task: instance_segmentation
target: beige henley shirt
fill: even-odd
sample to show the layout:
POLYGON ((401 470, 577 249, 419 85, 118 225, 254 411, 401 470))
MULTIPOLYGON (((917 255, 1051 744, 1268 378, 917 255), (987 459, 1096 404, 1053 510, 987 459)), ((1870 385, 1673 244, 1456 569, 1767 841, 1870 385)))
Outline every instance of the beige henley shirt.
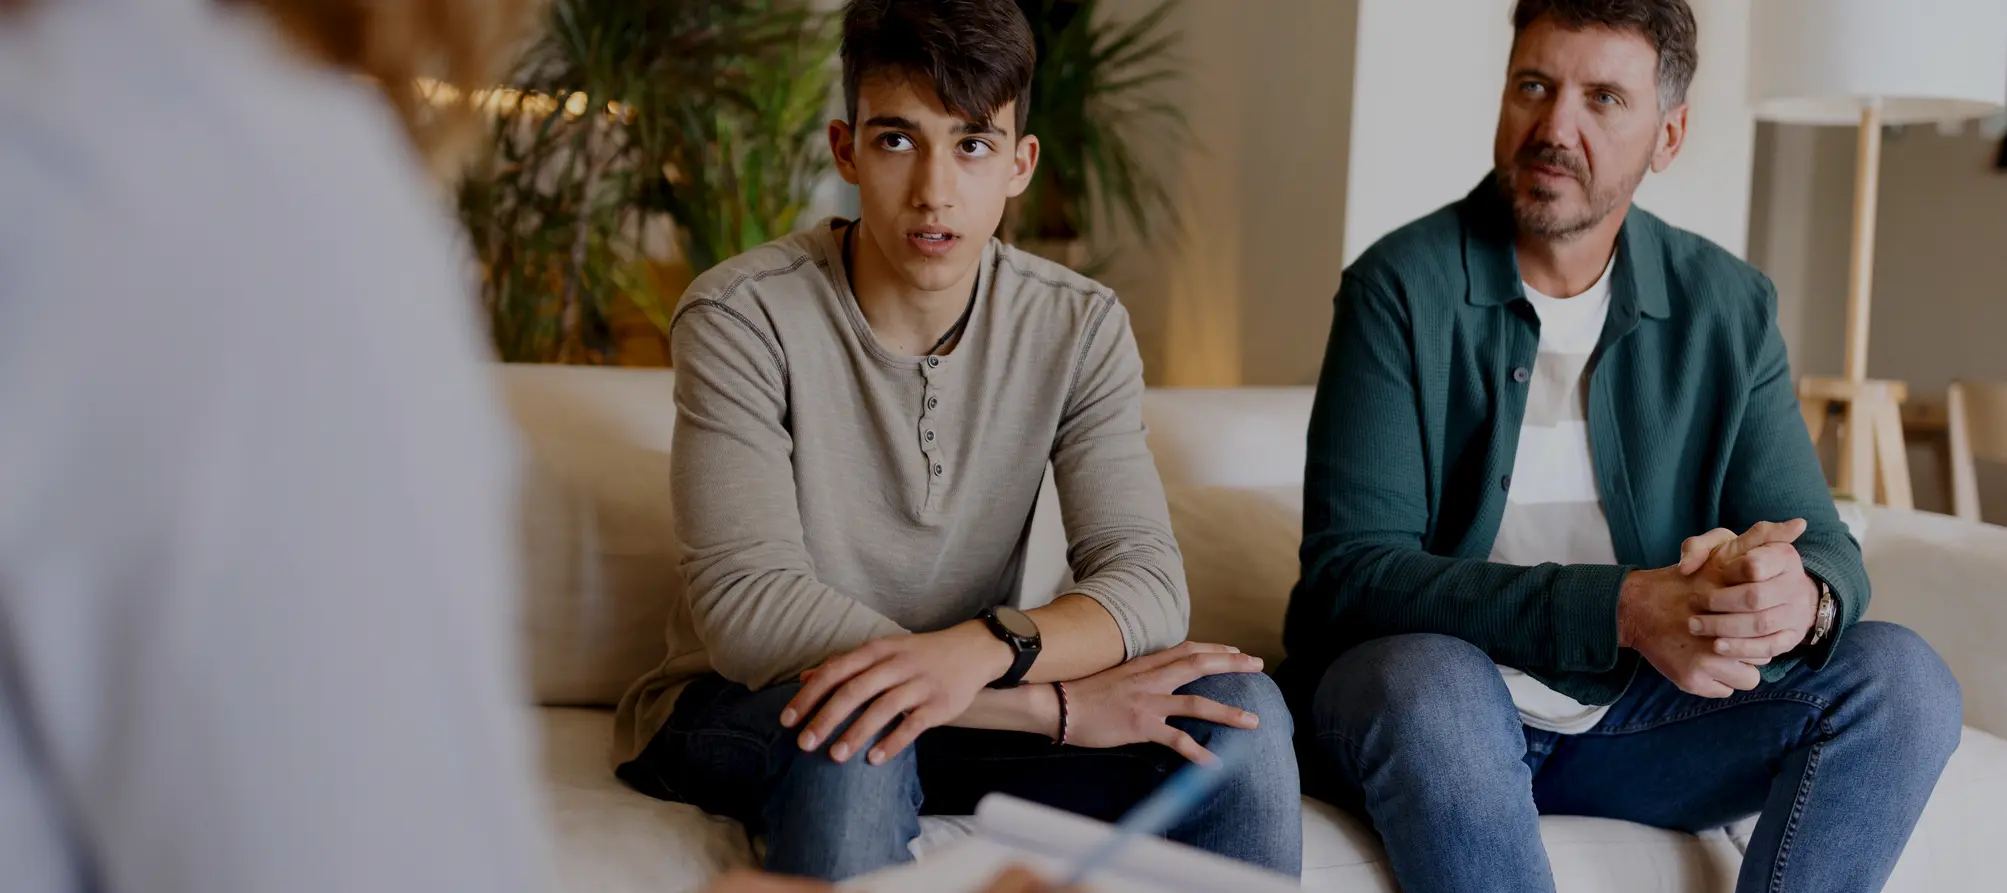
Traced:
POLYGON ((976 301, 960 342, 950 355, 924 358, 891 354, 875 339, 847 283, 840 247, 842 221, 831 220, 746 253, 702 275, 685 293, 672 323, 677 415, 671 458, 675 524, 683 549, 688 611, 672 610, 671 651, 664 663, 633 686, 621 703, 616 757, 633 758, 665 723, 685 682, 709 670, 756 689, 792 679, 826 658, 882 637, 944 629, 1017 597, 1036 498, 1049 462, 1062 507, 1075 592, 1095 599, 1118 621, 1128 658, 1163 649, 1184 640, 1189 612, 1185 578, 1142 420, 1143 370, 1125 311, 1106 287, 1055 264, 992 240, 982 258, 976 301), (695 643, 672 627, 689 622, 695 643))

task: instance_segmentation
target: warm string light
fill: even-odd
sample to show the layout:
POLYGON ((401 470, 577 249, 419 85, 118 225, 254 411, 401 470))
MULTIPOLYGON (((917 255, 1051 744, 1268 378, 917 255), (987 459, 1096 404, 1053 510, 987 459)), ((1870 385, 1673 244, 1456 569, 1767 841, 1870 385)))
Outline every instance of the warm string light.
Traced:
MULTIPOLYGON (((461 91, 452 85, 427 78, 418 78, 416 84, 419 95, 432 105, 446 107, 467 103, 492 115, 508 110, 519 109, 535 116, 546 116, 559 109, 557 98, 544 94, 519 90, 507 87, 497 87, 474 91, 469 98, 464 99, 461 91)), ((573 92, 565 98, 562 109, 569 118, 583 117, 593 105, 584 92, 573 92)), ((606 103, 605 110, 609 117, 625 121, 632 117, 631 108, 616 101, 606 103)))

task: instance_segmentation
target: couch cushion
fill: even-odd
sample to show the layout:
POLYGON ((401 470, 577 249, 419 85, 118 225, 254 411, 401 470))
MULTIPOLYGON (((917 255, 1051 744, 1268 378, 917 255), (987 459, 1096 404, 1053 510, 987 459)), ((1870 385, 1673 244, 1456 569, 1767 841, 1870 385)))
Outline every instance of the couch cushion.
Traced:
POLYGON ((1874 590, 1866 617, 1905 625, 1923 636, 1942 656, 1962 685, 1966 724, 2007 738, 2007 651, 1999 640, 2007 628, 2007 554, 2007 528, 1967 522, 1945 515, 1865 507, 1867 534, 1863 541, 1865 559, 1874 590))
POLYGON ((665 371, 552 366, 500 366, 508 404, 527 445, 521 484, 521 527, 530 664, 534 696, 541 705, 612 705, 630 684, 661 661, 666 653, 666 635, 691 639, 670 505, 668 462, 674 422, 673 375, 665 371))
POLYGON ((1165 484, 1260 487, 1301 483, 1305 466, 1306 432, 1315 389, 1308 387, 1185 389, 1152 388, 1144 395, 1143 412, 1156 465, 1165 484))
POLYGON ((630 790, 613 776, 606 759, 611 746, 613 713, 598 709, 543 708, 538 711, 543 737, 545 779, 555 843, 556 889, 568 893, 659 893, 671 890, 695 890, 717 873, 754 865, 743 828, 734 821, 709 817, 694 807, 655 800, 630 790))
POLYGON ((1173 484, 1166 491, 1173 530, 1184 559, 1192 609, 1189 639, 1229 644, 1262 658, 1272 670, 1283 659, 1282 626, 1288 598, 1300 571, 1297 556, 1301 525, 1301 487, 1293 485, 1246 488, 1173 484))

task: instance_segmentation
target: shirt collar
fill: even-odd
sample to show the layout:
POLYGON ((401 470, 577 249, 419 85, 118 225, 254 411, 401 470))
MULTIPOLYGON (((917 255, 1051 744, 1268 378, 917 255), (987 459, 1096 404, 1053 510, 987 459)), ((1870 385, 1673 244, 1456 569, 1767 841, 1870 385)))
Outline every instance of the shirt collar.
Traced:
MULTIPOLYGON (((1493 175, 1487 175, 1458 205, 1464 237, 1463 258, 1470 285, 1466 298, 1473 306, 1501 306, 1524 298, 1514 245, 1514 227, 1508 205, 1499 192, 1493 175)), ((1637 314, 1656 319, 1669 318, 1670 312, 1662 255, 1655 230, 1656 219, 1633 204, 1619 233, 1616 262, 1611 281, 1613 313, 1624 316, 1637 314)))

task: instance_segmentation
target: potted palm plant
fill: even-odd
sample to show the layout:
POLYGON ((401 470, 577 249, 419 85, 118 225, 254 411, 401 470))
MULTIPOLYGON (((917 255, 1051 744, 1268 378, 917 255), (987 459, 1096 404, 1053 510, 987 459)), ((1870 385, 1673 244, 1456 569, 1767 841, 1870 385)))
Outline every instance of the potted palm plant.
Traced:
POLYGON ((459 186, 459 210, 483 275, 482 297, 498 353, 507 361, 597 363, 619 361, 622 325, 638 320, 661 352, 661 330, 680 287, 651 257, 651 245, 671 240, 700 268, 790 228, 820 174, 813 158, 798 151, 806 107, 818 114, 829 93, 830 17, 802 0, 553 0, 547 14, 547 27, 525 51, 506 87, 487 99, 495 118, 488 150, 465 170, 459 186))
POLYGON ((1042 149, 1039 170, 1027 193, 1013 201, 1006 224, 1007 239, 1077 268, 1095 266, 1084 247, 1097 226, 1120 218, 1145 240, 1167 227, 1176 229, 1175 209, 1165 185, 1150 173, 1135 149, 1141 139, 1189 140, 1191 132, 1182 111, 1162 96, 1159 87, 1179 77, 1172 50, 1181 36, 1166 26, 1176 0, 1166 0, 1132 21, 1111 20, 1101 13, 1099 0, 1018 0, 1032 27, 1038 52, 1026 131, 1039 137, 1042 149))

